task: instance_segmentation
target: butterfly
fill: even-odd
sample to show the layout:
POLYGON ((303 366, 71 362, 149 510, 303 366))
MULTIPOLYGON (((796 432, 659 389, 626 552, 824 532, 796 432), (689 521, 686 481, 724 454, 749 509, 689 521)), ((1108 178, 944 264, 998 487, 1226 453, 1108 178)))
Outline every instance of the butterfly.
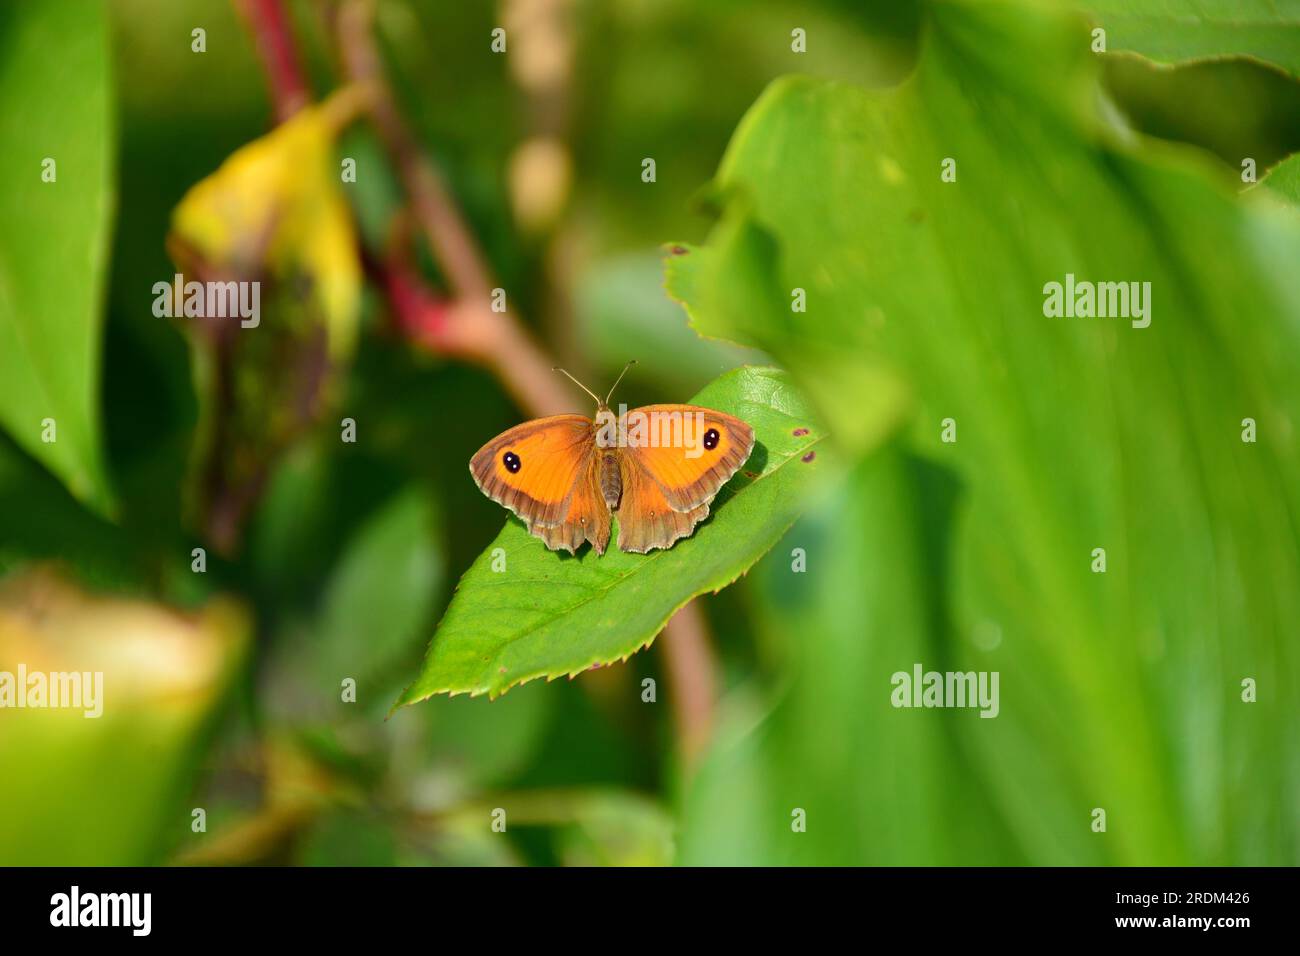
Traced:
POLYGON ((470 460, 470 472, 481 491, 522 519, 531 534, 541 539, 549 549, 574 552, 587 541, 599 555, 605 552, 611 536, 611 515, 619 515, 618 549, 642 554, 656 548, 669 548, 706 518, 716 493, 747 460, 754 446, 753 428, 741 419, 711 409, 681 404, 652 405, 613 413, 608 401, 632 362, 625 367, 604 400, 559 368, 598 403, 594 419, 572 413, 541 418, 511 428, 486 443, 470 460))

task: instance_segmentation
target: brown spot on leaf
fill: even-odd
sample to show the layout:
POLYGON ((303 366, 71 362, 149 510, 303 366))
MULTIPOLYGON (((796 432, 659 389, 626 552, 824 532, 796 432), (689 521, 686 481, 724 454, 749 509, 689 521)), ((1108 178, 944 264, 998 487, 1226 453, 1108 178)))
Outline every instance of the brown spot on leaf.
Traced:
POLYGON ((815 457, 815 451, 811 451, 804 455, 801 460, 806 463, 813 461, 815 457))
POLYGON ((792 435, 796 437, 800 437, 805 436, 809 434, 809 429, 800 427, 793 430, 792 435))

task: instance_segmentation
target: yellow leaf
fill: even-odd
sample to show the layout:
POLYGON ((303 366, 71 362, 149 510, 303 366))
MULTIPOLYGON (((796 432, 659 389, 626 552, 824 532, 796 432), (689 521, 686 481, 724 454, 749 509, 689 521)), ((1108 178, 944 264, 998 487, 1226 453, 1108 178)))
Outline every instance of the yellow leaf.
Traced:
MULTIPOLYGON (((334 161, 333 144, 339 128, 352 115, 359 100, 352 90, 344 90, 319 106, 305 108, 273 131, 236 151, 212 174, 192 187, 174 210, 169 245, 177 261, 206 274, 245 279, 264 276, 275 282, 305 283, 326 321, 331 358, 348 357, 355 343, 362 274, 352 222, 334 161)), ((202 280, 203 274, 185 278, 202 280)))

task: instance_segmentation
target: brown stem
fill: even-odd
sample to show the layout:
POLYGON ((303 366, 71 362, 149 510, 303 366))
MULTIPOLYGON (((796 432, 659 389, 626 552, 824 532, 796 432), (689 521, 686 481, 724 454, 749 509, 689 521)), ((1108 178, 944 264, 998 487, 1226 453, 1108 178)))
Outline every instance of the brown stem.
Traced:
POLYGON ((376 88, 370 111, 372 120, 392 160, 426 236, 447 277, 453 293, 460 298, 488 298, 493 285, 470 232, 452 202, 437 172, 427 160, 397 107, 388 88, 373 29, 374 5, 370 0, 351 0, 338 7, 337 32, 344 68, 352 81, 376 88))
POLYGON ((573 409, 575 395, 564 380, 553 374, 553 364, 509 309, 497 312, 492 308, 495 283, 482 253, 438 173, 422 150, 398 109, 387 84, 373 32, 374 3, 369 0, 350 0, 338 8, 337 33, 345 69, 353 82, 371 89, 370 111, 374 124, 397 170, 417 220, 447 279, 456 304, 445 318, 448 326, 445 337, 451 352, 490 368, 527 412, 533 415, 550 415, 573 409))
POLYGON ((683 765, 687 772, 692 770, 710 739, 713 729, 717 679, 715 662, 710 643, 707 624, 698 601, 692 601, 681 608, 668 622, 661 640, 664 663, 670 678, 670 694, 683 765))

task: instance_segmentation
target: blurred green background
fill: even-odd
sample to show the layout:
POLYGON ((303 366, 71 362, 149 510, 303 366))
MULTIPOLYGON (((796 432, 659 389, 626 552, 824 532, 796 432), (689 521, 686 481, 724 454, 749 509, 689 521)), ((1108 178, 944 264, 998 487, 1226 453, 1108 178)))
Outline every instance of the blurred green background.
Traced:
MULTIPOLYGON (((276 4, 192 0, 16 0, 0 15, 0 669, 102 669, 126 697, 97 721, 62 712, 0 711, 0 863, 404 865, 594 864, 1292 864, 1300 862, 1300 455, 1300 303, 1295 277, 1299 15, 1266 5, 1219 31, 1209 3, 1202 33, 1143 32, 1168 4, 751 2, 541 0, 471 3, 383 0, 372 6, 377 46, 402 119, 441 176, 515 313, 553 358, 598 387, 638 358, 621 396, 630 403, 683 401, 730 367, 759 361, 788 367, 834 436, 833 462, 788 536, 732 588, 696 600, 688 639, 703 661, 656 646, 574 680, 527 683, 496 700, 436 697, 384 717, 413 675, 461 574, 499 532, 504 514, 472 485, 465 463, 485 440, 535 412, 516 404, 501 371, 412 343, 398 331, 379 274, 407 205, 398 168, 370 122, 349 125, 333 152, 358 159, 358 181, 343 188, 367 275, 355 319, 360 335, 307 419, 273 442, 235 546, 216 549, 193 516, 207 361, 203 343, 151 312, 153 284, 177 272, 166 241, 185 193, 274 125, 276 106, 250 24, 276 4), (1052 325, 1039 311, 1042 284, 1066 273, 1156 283, 1155 323, 1146 331, 1109 320, 1052 325), (888 707, 891 673, 925 668, 1002 672, 1001 716, 888 707), (42 409, 66 393, 57 448, 39 442, 42 409), (663 246, 691 248, 680 271, 664 289, 663 246), (682 665, 704 682, 704 714, 689 709, 682 665), (58 199, 39 176, 44 156, 58 156, 58 199), (808 288, 809 313, 789 312, 793 287, 808 288), (956 155, 958 183, 941 183, 939 160, 956 155), (339 442, 340 416, 357 420, 359 441, 339 442), (1104 56, 1090 48, 1097 22, 1111 29, 1104 56), (1107 545, 1106 575, 1091 572, 1091 548, 1107 545), (340 701, 340 674, 357 680, 357 702, 340 701), (1259 420, 1258 443, 1240 441, 1242 418, 1259 420), (958 419, 958 443, 939 442, 945 417, 958 419), (1258 701, 1241 701, 1242 678, 1257 682, 1258 701), (1265 185, 1241 180, 1246 156, 1265 185), (506 55, 489 49, 504 24, 506 55)), ((337 20, 357 3, 295 0, 282 8, 316 98, 345 85, 337 20)), ((449 287, 435 251, 416 241, 413 267, 431 291, 449 287)), ((263 302, 265 322, 315 312, 311 296, 263 302)), ((244 355, 251 379, 275 381, 280 365, 244 355)))

